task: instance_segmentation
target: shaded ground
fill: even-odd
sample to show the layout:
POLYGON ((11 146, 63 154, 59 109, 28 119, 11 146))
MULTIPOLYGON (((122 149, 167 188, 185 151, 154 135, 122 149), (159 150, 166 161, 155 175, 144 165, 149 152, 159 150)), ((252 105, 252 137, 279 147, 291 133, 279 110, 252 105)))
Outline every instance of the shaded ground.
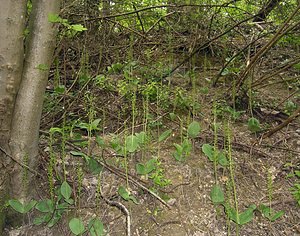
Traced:
MULTIPOLYGON (((129 173, 141 181, 140 183, 150 188, 154 186, 150 179, 142 180, 136 174, 134 166, 142 160, 148 160, 152 155, 159 156, 165 179, 169 179, 171 184, 163 188, 156 187, 159 191, 159 195, 165 198, 171 208, 169 209, 162 205, 158 200, 129 181, 130 192, 140 201, 138 205, 123 200, 117 195, 118 186, 127 184, 125 180, 105 169, 101 175, 101 181, 102 195, 112 200, 120 202, 130 211, 132 235, 157 235, 166 236, 170 235, 179 236, 192 235, 196 236, 217 235, 235 235, 238 229, 240 235, 300 235, 300 211, 289 190, 297 179, 288 177, 294 170, 299 169, 300 157, 300 131, 299 118, 269 138, 260 140, 248 131, 247 124, 248 115, 244 114, 231 126, 232 140, 232 155, 234 163, 234 178, 240 211, 244 210, 251 204, 259 205, 263 203, 271 206, 276 211, 283 210, 286 214, 273 222, 269 221, 256 210, 253 220, 249 223, 239 227, 234 223, 228 220, 222 206, 214 206, 210 199, 210 192, 214 182, 214 166, 202 152, 201 148, 204 143, 213 143, 214 135, 210 128, 212 120, 210 98, 206 97, 202 104, 206 104, 200 121, 203 130, 198 137, 194 139, 192 153, 182 162, 176 161, 172 155, 174 148, 173 143, 180 142, 180 124, 169 122, 168 126, 172 127, 174 135, 162 144, 152 143, 144 154, 138 153, 128 158, 129 173), (260 144, 253 145, 256 140, 260 144)), ((85 174, 82 182, 83 186, 79 213, 83 220, 96 215, 104 222, 106 234, 111 236, 126 235, 126 222, 124 214, 117 208, 109 205, 102 199, 96 198, 96 190, 99 185, 99 177, 85 174)), ((9 235, 71 235, 67 226, 67 220, 70 216, 51 229, 29 225, 21 229, 10 231, 9 235)), ((225 192, 229 192, 230 175, 228 168, 218 167, 217 172, 219 182, 225 192)), ((116 157, 112 149, 108 149, 104 156, 107 162, 122 168, 123 157, 116 157)), ((71 159, 69 165, 70 170, 68 180, 76 181, 76 174, 71 159)), ((220 150, 224 145, 224 127, 219 130, 218 143, 220 150)), ((269 116, 266 122, 270 125, 274 125, 279 122, 269 116)), ((94 148, 93 155, 100 155, 101 150, 94 148)), ((46 182, 42 187, 46 191, 46 182)), ((232 196, 228 202, 232 202, 232 196)), ((279 93, 284 91, 278 90, 279 93)), ((110 139, 110 135, 106 139, 110 139)))

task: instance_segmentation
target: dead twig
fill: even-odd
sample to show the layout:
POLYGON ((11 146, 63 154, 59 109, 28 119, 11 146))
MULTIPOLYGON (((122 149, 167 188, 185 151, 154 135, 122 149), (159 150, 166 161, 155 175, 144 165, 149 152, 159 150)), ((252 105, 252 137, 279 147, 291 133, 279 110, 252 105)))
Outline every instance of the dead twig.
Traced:
POLYGON ((40 177, 44 177, 42 175, 33 169, 31 168, 27 165, 21 162, 8 153, 4 148, 0 147, 0 151, 1 151, 8 157, 13 161, 19 165, 20 166, 26 169, 33 174, 40 177))
POLYGON ((262 138, 266 138, 271 136, 275 133, 277 132, 286 126, 290 123, 296 118, 300 115, 300 106, 292 115, 283 122, 274 128, 270 130, 266 133, 262 135, 262 138))
MULTIPOLYGON (((140 183, 140 181, 136 179, 132 176, 123 172, 123 171, 119 169, 108 164, 104 161, 97 160, 95 157, 91 156, 91 158, 92 158, 109 171, 124 179, 125 180, 129 179, 128 180, 128 181, 137 186, 154 197, 159 201, 165 206, 169 209, 172 207, 159 196, 144 185, 140 183)), ((84 153, 81 149, 70 142, 66 142, 68 145, 81 152, 87 155, 87 153, 84 153)))

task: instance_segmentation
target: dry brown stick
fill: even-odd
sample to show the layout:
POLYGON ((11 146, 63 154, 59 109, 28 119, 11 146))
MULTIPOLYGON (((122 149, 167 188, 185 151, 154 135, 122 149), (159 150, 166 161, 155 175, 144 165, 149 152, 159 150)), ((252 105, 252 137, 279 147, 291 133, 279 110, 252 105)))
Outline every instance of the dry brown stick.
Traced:
POLYGON ((270 74, 270 72, 258 79, 253 82, 252 87, 253 88, 258 86, 262 84, 261 83, 269 79, 270 78, 272 78, 280 73, 285 70, 300 62, 300 57, 298 57, 291 61, 290 61, 283 66, 282 66, 278 69, 274 71, 274 72, 270 74))
MULTIPOLYGON (((232 141, 231 144, 234 149, 242 150, 243 151, 249 153, 254 153, 262 157, 266 158, 270 158, 270 155, 256 148, 255 149, 253 144, 253 146, 247 145, 247 144, 234 141, 232 141)), ((213 140, 214 135, 209 131, 207 131, 205 137, 202 139, 207 140, 209 140, 211 143, 213 140)), ((220 146, 224 144, 224 140, 225 138, 224 136, 219 134, 218 137, 218 145, 220 145, 220 146)), ((203 137, 198 137, 201 138, 203 137)))
MULTIPOLYGON (((124 179, 125 180, 127 180, 133 184, 139 187, 143 190, 148 193, 154 197, 159 201, 165 206, 170 209, 172 207, 159 196, 148 188, 142 184, 132 176, 123 172, 123 171, 106 163, 107 162, 98 160, 92 156, 92 158, 105 168, 111 172, 124 179)), ((81 151, 83 150, 70 142, 66 142, 68 145, 81 152, 87 155, 88 154, 81 151)))
POLYGON ((262 138, 266 138, 269 137, 283 128, 293 121, 298 116, 300 115, 300 106, 292 115, 283 122, 274 128, 270 130, 266 133, 262 135, 262 138))
POLYGON ((131 236, 131 218, 130 213, 126 207, 122 203, 115 201, 110 200, 103 195, 102 190, 100 185, 100 194, 101 196, 108 205, 116 207, 123 212, 126 217, 126 234, 127 236, 131 236))
POLYGON ((6 150, 1 147, 0 146, 0 151, 1 151, 8 157, 13 161, 25 169, 26 169, 33 174, 40 177, 43 177, 43 175, 42 175, 33 169, 31 168, 27 165, 21 162, 8 153, 6 150))

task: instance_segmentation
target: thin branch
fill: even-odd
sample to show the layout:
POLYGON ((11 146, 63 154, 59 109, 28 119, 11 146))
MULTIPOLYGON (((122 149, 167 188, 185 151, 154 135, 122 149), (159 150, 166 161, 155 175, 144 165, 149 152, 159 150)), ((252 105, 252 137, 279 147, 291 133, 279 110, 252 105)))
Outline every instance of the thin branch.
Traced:
POLYGON ((267 74, 258 79, 253 82, 252 87, 253 88, 258 86, 262 84, 262 83, 270 78, 274 78, 274 76, 278 75, 278 74, 287 69, 300 62, 300 57, 296 57, 296 58, 286 63, 278 68, 272 69, 275 70, 273 73, 268 72, 267 74))
POLYGON ((31 168, 27 165, 19 161, 7 152, 4 148, 0 147, 0 151, 1 151, 8 157, 19 165, 25 169, 26 169, 32 173, 33 174, 40 177, 43 177, 43 175, 42 175, 36 171, 31 168))
MULTIPOLYGON (((111 15, 105 16, 101 16, 94 18, 83 20, 86 22, 90 21, 106 19, 124 16, 135 14, 141 12, 150 10, 154 9, 165 8, 174 8, 191 7, 210 8, 218 8, 222 7, 231 8, 238 8, 234 6, 228 6, 231 4, 235 2, 236 1, 230 1, 229 3, 219 4, 183 4, 179 5, 167 4, 162 5, 150 6, 139 9, 129 12, 122 13, 111 15)), ((81 23, 84 21, 79 21, 76 23, 81 23)))
POLYGON ((291 26, 288 25, 289 23, 298 12, 300 8, 300 4, 294 11, 283 24, 270 41, 262 47, 249 63, 246 68, 241 75, 237 84, 236 91, 238 92, 243 84, 243 83, 250 71, 254 68, 258 61, 263 55, 269 51, 271 47, 275 45, 278 40, 283 37, 286 33, 293 29, 297 23, 291 26))
POLYGON ((195 54, 204 49, 208 47, 211 43, 225 35, 238 26, 254 18, 256 15, 249 17, 237 23, 226 30, 208 41, 204 43, 197 48, 191 53, 187 57, 174 67, 173 67, 171 71, 162 76, 162 80, 163 79, 167 77, 171 74, 173 73, 179 68, 191 59, 195 54))
POLYGON ((300 115, 300 106, 292 115, 283 122, 274 128, 270 130, 266 133, 262 135, 262 138, 266 138, 271 136, 275 133, 277 132, 286 126, 290 123, 296 118, 300 115))

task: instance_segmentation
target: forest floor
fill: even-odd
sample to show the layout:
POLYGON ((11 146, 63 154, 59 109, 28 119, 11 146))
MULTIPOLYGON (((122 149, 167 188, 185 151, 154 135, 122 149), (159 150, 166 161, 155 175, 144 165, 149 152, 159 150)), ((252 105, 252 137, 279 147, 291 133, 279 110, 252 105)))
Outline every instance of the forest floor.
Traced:
MULTIPOLYGON (((201 124, 201 132, 191 140, 192 144, 192 151, 181 161, 176 160, 173 155, 175 150, 174 143, 180 143, 185 135, 187 121, 182 122, 178 119, 173 120, 169 118, 170 112, 161 113, 156 116, 162 116, 163 126, 152 131, 152 137, 159 133, 157 137, 164 131, 168 129, 172 131, 171 136, 159 143, 153 139, 144 150, 131 154, 126 158, 117 155, 115 150, 108 145, 105 149, 94 146, 81 149, 93 156, 101 156, 100 160, 118 168, 116 172, 104 168, 100 175, 84 174, 81 179, 82 187, 80 201, 76 204, 77 213, 84 221, 93 216, 99 217, 103 222, 106 234, 110 236, 117 236, 126 235, 126 217, 120 208, 109 204, 97 195, 100 181, 101 195, 115 202, 119 202, 126 207, 130 214, 131 235, 140 236, 188 236, 225 235, 300 236, 300 209, 291 193, 292 186, 299 180, 292 174, 300 168, 300 122, 298 117, 276 133, 266 138, 260 138, 263 132, 253 133, 249 131, 247 123, 251 115, 246 110, 232 120, 227 129, 225 116, 234 116, 235 112, 219 107, 220 127, 216 135, 213 129, 214 119, 213 110, 215 97, 228 89, 221 82, 217 87, 204 94, 200 92, 206 86, 203 74, 198 73, 195 79, 204 81, 196 85, 196 100, 202 105, 196 119, 201 124), (256 207, 250 222, 238 225, 229 219, 223 205, 212 203, 210 193, 216 181, 225 193, 225 203, 238 208, 238 212, 242 212, 253 203, 256 207), (209 144, 214 145, 214 143, 232 157, 231 167, 218 165, 214 168, 214 164, 202 151, 203 144, 209 144), (152 179, 146 176, 137 175, 135 168, 137 163, 143 163, 153 157, 158 157, 159 163, 156 167, 156 172, 160 177, 159 184, 154 184, 152 179), (284 211, 284 215, 273 221, 267 219, 257 207, 262 204, 269 207, 275 212, 284 211), (120 185, 127 186, 130 193, 137 200, 137 204, 132 201, 126 201, 118 195, 118 189, 120 185), (169 208, 163 204, 159 199, 140 187, 136 182, 150 190, 154 191, 168 204, 169 208), (128 181, 124 175, 125 171, 124 165, 128 166, 128 181)), ((280 84, 275 84, 259 91, 258 108, 254 115, 265 129, 271 129, 289 117, 284 115, 282 106, 275 109, 274 104, 278 104, 290 93, 289 88, 280 84)), ((43 225, 35 226, 31 224, 10 231, 8 235, 13 236, 20 235, 72 235, 68 228, 68 219, 75 213, 71 211, 58 224, 50 229, 43 225)), ((109 104, 108 100, 116 101, 121 99, 111 94, 106 98, 101 94, 97 95, 107 102, 109 113, 105 114, 107 130, 114 130, 108 126, 115 126, 117 110, 121 107, 109 104)), ((77 174, 72 155, 67 154, 68 180, 76 190, 77 174)), ((41 188, 47 196, 47 179, 43 183, 36 184, 36 189, 42 199, 41 188)), ((49 154, 47 150, 48 142, 41 140, 41 154, 46 160, 49 154)), ((101 136, 105 143, 110 143, 114 136, 104 130, 101 136)), ((126 129, 125 124, 117 134, 122 135, 126 129)), ((142 125, 136 125, 135 132, 141 131, 142 125)), ((47 176, 45 163, 40 169, 47 176)), ((153 111, 157 109, 155 105, 150 104, 149 109, 153 111)), ((187 83, 183 83, 179 80, 174 82, 188 87, 187 83)), ((72 146, 67 145, 67 151, 72 150, 72 146)), ((32 222, 33 215, 29 215, 29 222, 32 222)), ((294 103, 299 102, 299 95, 294 103)), ((102 102, 96 106, 104 106, 102 102)), ((48 122, 42 121, 43 125, 48 122)), ((80 106, 86 104, 76 104, 80 106)))

